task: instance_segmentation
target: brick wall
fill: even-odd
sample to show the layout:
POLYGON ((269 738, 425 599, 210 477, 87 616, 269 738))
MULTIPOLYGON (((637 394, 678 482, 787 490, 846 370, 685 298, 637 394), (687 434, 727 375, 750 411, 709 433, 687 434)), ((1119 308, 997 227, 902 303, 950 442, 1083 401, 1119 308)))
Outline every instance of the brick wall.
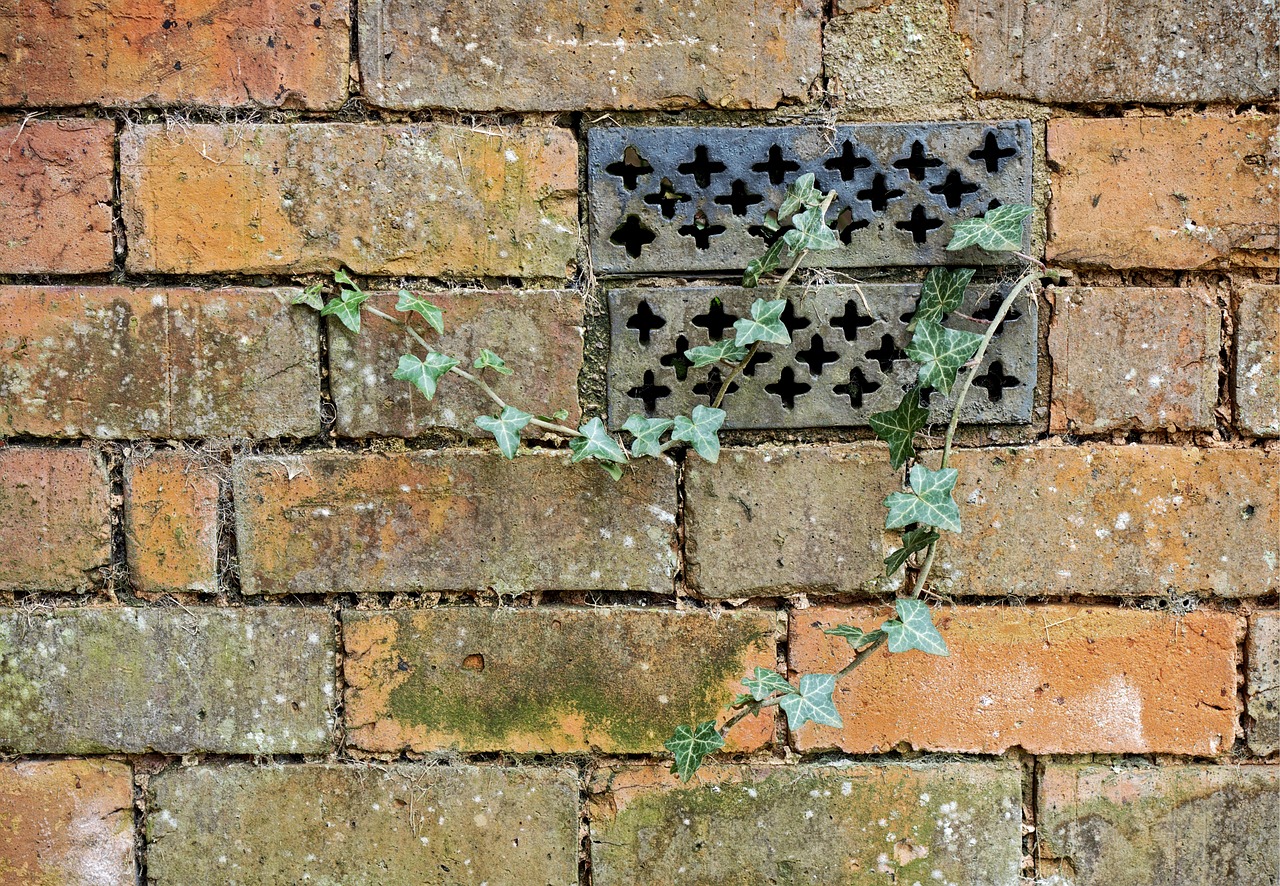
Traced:
POLYGON ((341 1, 277 4, 230 0, 198 14, 139 0, 129 4, 0 4, 0 753, 0 881, 45 884, 335 883, 642 884, 656 883, 1277 884, 1280 841, 1280 9, 1267 0, 1125 2, 884 0, 703 3, 341 1), (373 292, 426 289, 447 309, 450 343, 495 346, 518 371, 502 391, 575 418, 602 409, 608 322, 586 249, 586 131, 595 126, 1020 119, 1034 122, 1034 251, 1070 276, 1040 292, 1040 375, 1032 424, 967 430, 957 460, 966 533, 940 550, 937 620, 952 657, 880 656, 838 689, 843 729, 747 719, 690 786, 667 774, 662 745, 676 725, 714 716, 755 665, 812 673, 844 664, 844 643, 821 632, 833 623, 877 624, 894 590, 879 577, 886 544, 879 501, 897 483, 866 431, 729 433, 718 465, 680 454, 640 464, 616 484, 546 444, 509 463, 468 429, 483 403, 454 387, 431 405, 390 378, 400 336, 370 318, 358 339, 290 302, 299 289, 345 266, 373 292))

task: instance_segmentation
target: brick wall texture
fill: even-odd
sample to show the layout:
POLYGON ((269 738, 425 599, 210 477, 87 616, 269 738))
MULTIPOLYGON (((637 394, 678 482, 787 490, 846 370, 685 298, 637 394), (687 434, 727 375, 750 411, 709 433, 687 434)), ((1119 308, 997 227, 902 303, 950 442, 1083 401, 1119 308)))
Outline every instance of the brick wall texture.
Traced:
MULTIPOLYGON (((27 3, 0 0, 0 884, 483 884, 510 886, 775 883, 1025 886, 1277 886, 1280 882, 1280 6, 1270 0, 671 0, 620 5, 606 0, 27 3), (899 536, 883 529, 882 499, 902 483, 866 428, 728 433, 714 465, 680 449, 637 463, 616 483, 531 426, 520 458, 507 462, 474 423, 489 401, 447 379, 433 402, 390 376, 413 334, 366 311, 362 335, 295 302, 305 287, 347 270, 386 312, 406 288, 445 308, 444 350, 495 349, 516 372, 492 383, 500 397, 573 425, 601 412, 609 353, 607 291, 588 254, 588 132, 613 125, 736 126, 1009 119, 1033 121, 1032 257, 1062 272, 1039 285, 1038 384, 1029 425, 962 428, 954 461, 965 531, 939 546, 931 604, 951 657, 876 654, 834 693, 843 724, 789 730, 781 715, 743 720, 691 783, 673 777, 663 745, 675 728, 722 712, 755 668, 829 674, 850 659, 834 625, 879 626, 904 584, 882 573, 899 536)), ((867 272, 910 283, 921 274, 901 267, 867 272)))

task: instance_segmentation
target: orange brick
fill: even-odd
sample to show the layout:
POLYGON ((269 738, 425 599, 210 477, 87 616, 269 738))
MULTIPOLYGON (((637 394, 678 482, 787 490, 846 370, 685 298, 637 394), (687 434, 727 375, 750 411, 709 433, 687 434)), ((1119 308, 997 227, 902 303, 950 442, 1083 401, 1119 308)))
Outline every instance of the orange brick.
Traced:
POLYGON ((135 886, 132 773, 126 764, 97 760, 63 760, 46 762, 27 761, 0 765, 0 882, 33 886, 60 884, 94 884, 98 886, 135 886))
MULTIPOLYGON (((792 734, 793 745, 803 751, 836 748, 846 752, 881 753, 905 743, 918 750, 997 754, 1018 746, 1030 753, 1169 753, 1208 756, 1229 752, 1236 732, 1236 641, 1243 622, 1230 614, 1200 611, 1178 618, 1161 613, 1084 606, 1040 606, 1032 607, 956 607, 935 610, 935 620, 949 647, 950 657, 880 651, 838 685, 834 700, 845 724, 842 729, 808 724, 792 734)), ((795 612, 789 634, 790 668, 799 673, 834 673, 851 659, 851 649, 843 639, 822 633, 839 624, 854 624, 870 631, 891 614, 888 610, 817 608, 795 612)))
POLYGON ((179 6, 159 0, 105 0, 93 3, 6 3, 0 6, 0 107, 167 105, 183 104, 327 109, 340 106, 347 95, 350 20, 348 0, 262 4, 253 0, 197 0, 179 6))
POLYGON ((69 591, 85 589, 97 581, 98 571, 110 561, 110 488, 104 463, 97 455, 85 449, 0 447, 0 591, 69 591))
POLYGON ((216 589, 218 477, 208 465, 201 465, 199 453, 166 451, 156 453, 144 459, 132 459, 126 464, 124 498, 127 559, 134 585, 143 592, 184 590, 211 591, 216 589))
MULTIPOLYGON (((112 198, 114 167, 114 123, 104 120, 34 120, 0 127, 0 223, 0 273, 85 273, 109 271, 113 268, 112 198)), ((9 82, 0 72, 0 84, 9 82)))

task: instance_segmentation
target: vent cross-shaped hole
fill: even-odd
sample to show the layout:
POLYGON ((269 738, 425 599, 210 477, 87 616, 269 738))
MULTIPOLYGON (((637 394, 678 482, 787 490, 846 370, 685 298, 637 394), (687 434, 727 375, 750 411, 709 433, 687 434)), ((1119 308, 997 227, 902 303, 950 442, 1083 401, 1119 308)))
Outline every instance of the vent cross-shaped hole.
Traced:
POLYGON ((1001 159, 1017 155, 1017 148, 1001 148, 996 132, 987 132, 982 148, 970 152, 969 156, 973 161, 985 161, 987 173, 999 173, 1001 159))
POLYGON ((784 158, 781 147, 777 145, 772 145, 766 161, 752 165, 752 171, 767 173, 771 184, 776 186, 782 184, 788 174, 800 170, 800 164, 784 158))
POLYGON ((678 234, 694 238, 696 248, 700 250, 710 249, 710 238, 725 232, 725 226, 710 224, 706 215, 700 209, 695 215, 693 222, 682 226, 678 228, 678 234))
POLYGON ((826 350, 821 334, 814 334, 811 338, 809 348, 797 352, 796 356, 798 360, 808 365, 812 376, 821 376, 824 366, 837 362, 840 356, 838 352, 826 350))
POLYGON ((719 299, 715 299, 711 303, 706 313, 695 315, 692 319, 693 325, 706 329, 711 341, 719 341, 723 336, 725 331, 733 326, 739 318, 724 311, 723 304, 719 299))
POLYGON ((931 193, 942 195, 946 201, 948 207, 953 209, 961 206, 966 195, 979 191, 978 185, 966 181, 957 170, 952 170, 948 174, 944 182, 929 189, 931 193))
POLYGON ((989 399, 993 402, 1001 402, 1005 389, 1016 387, 1021 384, 1020 380, 1016 377, 1005 373, 1001 360, 997 360, 992 362, 987 372, 974 379, 974 384, 986 389, 989 399))
POLYGON ((610 236, 610 242, 618 246, 624 247, 628 255, 633 258, 638 258, 641 254, 643 247, 653 242, 658 238, 656 234, 643 225, 637 215, 631 214, 626 219, 610 236))
POLYGON ((734 215, 745 216, 750 206, 759 203, 763 202, 763 196, 749 192, 744 181, 740 179, 735 179, 732 184, 730 193, 713 199, 715 203, 730 206, 734 215))
POLYGON ((893 167, 908 170, 912 179, 918 181, 924 180, 927 169, 942 166, 942 161, 928 156, 924 153, 924 147, 920 141, 915 141, 908 157, 894 161, 893 167))
POLYGON ((690 345, 685 335, 680 335, 677 339, 674 350, 660 358, 660 365, 673 368, 677 379, 682 382, 686 380, 688 371, 692 364, 685 355, 685 351, 689 349, 690 345))
POLYGON ((671 395, 672 391, 670 387, 656 383, 654 370, 645 370, 642 384, 631 388, 626 393, 631 398, 643 402, 647 414, 652 415, 655 411, 659 401, 671 395))
POLYGON ((842 242, 846 245, 851 245, 854 231, 866 228, 870 225, 868 220, 855 218, 851 208, 845 207, 836 218, 835 227, 842 242))
POLYGON ((640 344, 648 344, 650 340, 650 333, 665 326, 666 322, 665 318, 655 314, 647 301, 641 301, 638 305, 635 313, 628 319, 626 324, 627 328, 637 330, 640 344))
POLYGON ((844 313, 831 319, 831 326, 842 329, 846 341, 851 342, 856 341, 860 329, 872 326, 875 322, 872 318, 863 316, 859 311, 857 302, 851 299, 846 301, 844 313))
POLYGON ((850 141, 846 140, 843 144, 841 154, 827 161, 823 164, 825 168, 840 171, 841 181, 849 181, 854 178, 856 170, 871 167, 870 160, 857 154, 850 141))
MULTIPOLYGON (((974 318, 989 323, 994 320, 1003 298, 1000 294, 989 297, 982 307, 973 313, 974 318)), ((1011 306, 1004 319, 994 333, 993 338, 998 336, 1003 332, 1005 323, 1011 323, 1021 318, 1022 314, 1016 308, 1011 306)))
POLYGON ((629 146, 624 150, 622 159, 606 166, 604 171, 622 179, 625 188, 629 190, 636 190, 639 177, 654 172, 653 167, 642 157, 634 146, 629 146))
POLYGON ((870 187, 857 192, 856 197, 861 200, 870 202, 874 212, 883 212, 887 210, 889 201, 904 196, 905 191, 895 188, 888 188, 885 175, 878 172, 874 177, 870 187))
POLYGON ((767 351, 759 350, 752 359, 750 363, 745 366, 742 372, 742 375, 754 378, 759 367, 772 361, 774 357, 773 353, 767 351))
POLYGON ((912 211, 909 221, 894 223, 897 228, 911 232, 915 244, 923 244, 927 242, 927 236, 929 232, 943 226, 943 222, 939 218, 930 217, 922 205, 916 205, 912 211))
POLYGON ((763 239, 768 247, 783 237, 786 229, 779 227, 777 220, 777 211, 772 209, 766 212, 765 218, 772 223, 772 227, 765 224, 750 225, 747 229, 749 235, 763 239))
MULTIPOLYGON (((723 377, 718 367, 712 367, 708 373, 706 379, 693 387, 693 391, 696 395, 705 397, 709 404, 713 403, 723 382, 723 377)), ((736 382, 731 382, 726 391, 726 397, 734 393, 740 388, 736 382)))
POLYGON ((813 323, 807 318, 796 316, 793 303, 788 299, 779 320, 785 326, 789 334, 794 338, 796 332, 807 328, 813 323))
POLYGON ((796 399, 812 390, 812 386, 806 383, 797 381, 794 370, 789 366, 783 368, 777 381, 764 387, 766 391, 778 397, 785 408, 794 410, 796 399))
POLYGON ((653 205, 659 206, 664 218, 671 219, 675 217, 676 210, 679 203, 687 202, 691 199, 688 194, 679 193, 668 177, 662 177, 658 191, 644 197, 644 202, 653 205))
POLYGON ((860 367, 854 367, 851 371, 848 383, 837 385, 833 388, 835 394, 848 397, 852 408, 859 409, 864 406, 864 394, 870 394, 880 389, 881 384, 867 378, 860 367))
POLYGON ((727 168, 723 162, 710 159, 707 147, 699 144, 695 149, 694 160, 682 163, 677 166, 677 170, 682 174, 693 175, 698 186, 704 188, 710 187, 712 175, 724 172, 727 168))
POLYGON ((866 352, 866 357, 877 362, 882 372, 888 374, 892 369, 894 362, 907 359, 907 355, 899 346, 889 334, 884 334, 878 348, 866 352))

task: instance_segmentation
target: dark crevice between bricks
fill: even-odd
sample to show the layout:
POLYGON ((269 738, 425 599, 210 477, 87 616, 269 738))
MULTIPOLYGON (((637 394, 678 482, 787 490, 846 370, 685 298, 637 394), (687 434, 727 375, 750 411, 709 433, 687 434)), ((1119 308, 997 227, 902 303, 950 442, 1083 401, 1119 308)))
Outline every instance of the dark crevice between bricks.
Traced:
POLYGON ((578 878, 578 886, 593 886, 593 879, 589 807, 589 789, 595 762, 591 757, 577 762, 579 829, 578 878))
POLYGON ((112 181, 112 203, 111 210, 113 243, 114 277, 124 273, 128 244, 123 216, 121 151, 120 147, 123 124, 118 120, 114 120, 115 125, 112 143, 113 160, 112 181))
POLYGON ((108 597, 127 601, 132 598, 132 585, 127 560, 124 497, 124 476, 125 454, 120 446, 109 444, 100 446, 99 450, 107 468, 110 490, 110 558, 106 567, 101 570, 100 586, 108 597))

